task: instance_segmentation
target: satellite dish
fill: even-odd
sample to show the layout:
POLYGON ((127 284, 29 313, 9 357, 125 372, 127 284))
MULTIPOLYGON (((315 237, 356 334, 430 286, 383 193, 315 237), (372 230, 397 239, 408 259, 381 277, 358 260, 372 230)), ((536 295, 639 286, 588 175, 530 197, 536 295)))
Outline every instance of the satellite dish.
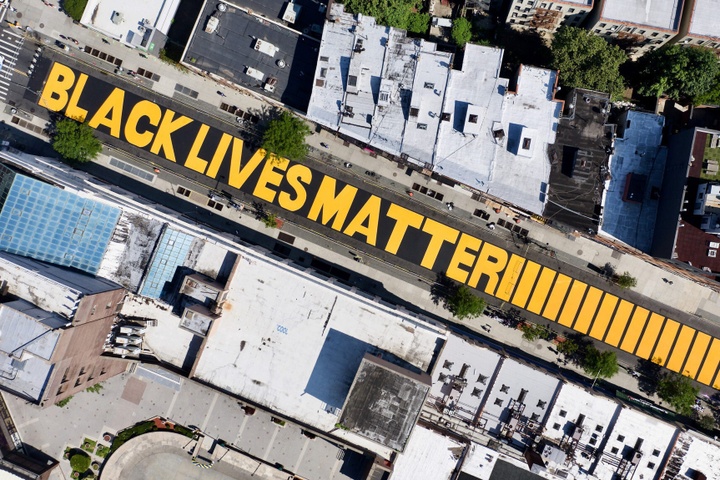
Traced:
POLYGON ((217 10, 220 12, 226 12, 227 10, 227 5, 224 3, 219 3, 217 7, 217 10))
POLYGON ((276 61, 276 65, 280 68, 285 68, 286 64, 285 60, 283 59, 279 59, 276 61))

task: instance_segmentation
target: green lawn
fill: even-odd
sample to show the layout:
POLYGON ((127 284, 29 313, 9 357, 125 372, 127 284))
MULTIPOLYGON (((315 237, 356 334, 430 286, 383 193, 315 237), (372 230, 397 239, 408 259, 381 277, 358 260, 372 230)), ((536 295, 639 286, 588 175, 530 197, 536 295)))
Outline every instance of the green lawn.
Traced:
POLYGON ((82 449, 92 454, 94 451, 97 444, 97 442, 88 438, 85 438, 82 445, 82 449))
MULTIPOLYGON (((720 166, 720 148, 710 148, 710 145, 712 136, 708 134, 707 137, 704 154, 704 163, 711 163, 713 162, 720 166)), ((701 178, 708 180, 720 180, 720 170, 715 174, 708 174, 701 171, 701 178)))

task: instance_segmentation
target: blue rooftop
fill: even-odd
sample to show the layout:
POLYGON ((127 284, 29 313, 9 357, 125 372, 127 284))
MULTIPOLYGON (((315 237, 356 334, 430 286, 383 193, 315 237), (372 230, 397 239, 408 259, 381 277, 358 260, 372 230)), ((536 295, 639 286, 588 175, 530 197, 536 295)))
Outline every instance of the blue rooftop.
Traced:
POLYGON ((140 290, 140 294, 147 297, 156 298, 160 298, 166 283, 171 282, 178 267, 183 266, 195 237, 167 228, 163 233, 157 246, 150 266, 147 273, 140 290))
POLYGON ((70 267, 96 275, 121 213, 120 209, 89 199, 17 173, 0 164, 0 250, 62 266, 70 267))

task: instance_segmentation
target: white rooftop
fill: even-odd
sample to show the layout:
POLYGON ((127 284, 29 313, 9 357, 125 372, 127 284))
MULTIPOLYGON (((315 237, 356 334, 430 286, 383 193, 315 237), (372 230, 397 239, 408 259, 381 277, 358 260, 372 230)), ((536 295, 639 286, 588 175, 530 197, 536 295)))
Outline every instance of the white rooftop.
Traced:
POLYGON ((572 428, 582 416, 581 426, 582 430, 574 457, 572 461, 585 470, 589 469, 593 462, 593 457, 586 453, 586 447, 598 449, 603 443, 603 439, 607 434, 615 416, 619 413, 620 405, 606 398, 593 395, 582 388, 566 382, 562 387, 556 399, 545 426, 544 436, 560 444, 563 439, 567 440, 572 428))
POLYGON ((717 16, 720 9, 720 0, 695 0, 691 19, 688 31, 689 35, 696 35, 716 38, 720 37, 720 29, 717 22, 717 16))
POLYGON ((690 471, 700 472, 704 474, 708 480, 720 480, 720 469, 717 468, 720 461, 720 443, 692 431, 687 431, 680 434, 674 448, 669 460, 670 464, 667 468, 669 470, 673 469, 673 464, 677 465, 678 478, 687 478, 690 471))
POLYGON ((632 459, 632 450, 639 444, 642 455, 631 478, 655 479, 658 471, 663 465, 663 460, 676 432, 676 428, 664 422, 629 408, 622 408, 613 429, 608 435, 608 439, 594 473, 599 480, 612 480, 622 458, 632 459))
MULTIPOLYGON (((243 249, 236 272, 231 282, 221 318, 215 320, 195 370, 195 377, 232 393, 242 396, 321 429, 328 431, 334 428, 360 362, 365 352, 382 353, 385 360, 400 359, 423 371, 427 371, 438 343, 444 340, 444 328, 432 326, 391 306, 386 306, 348 290, 327 279, 243 249)), ((378 446, 368 442, 368 447, 377 451, 378 446)), ((353 441, 360 443, 360 437, 353 436, 353 441)))
POLYGON ((392 480, 406 480, 429 479, 441 480, 450 479, 459 462, 460 455, 464 449, 465 445, 429 429, 417 425, 413 431, 403 453, 399 455, 393 466, 392 480))
POLYGON ((664 29, 672 31, 677 31, 681 14, 682 0, 605 0, 600 19, 609 19, 628 24, 634 24, 664 29))
POLYGON ((496 463, 501 454, 496 451, 478 443, 472 442, 469 446, 460 471, 474 477, 478 480, 489 480, 496 463))
POLYGON ((465 50, 462 70, 451 70, 451 54, 436 51, 436 44, 408 38, 404 31, 377 25, 372 17, 346 15, 341 4, 333 4, 331 9, 333 21, 326 22, 321 43, 313 90, 307 115, 311 120, 395 155, 407 155, 409 161, 421 166, 432 165, 440 174, 502 198, 533 212, 542 213, 546 186, 549 178, 548 143, 553 143, 562 104, 553 100, 557 72, 525 66, 520 70, 517 93, 508 92, 508 80, 499 77, 503 50, 469 44, 465 50))
POLYGON ((121 2, 108 0, 88 0, 87 5, 83 13, 80 23, 121 41, 126 44, 137 47, 144 43, 143 48, 149 50, 154 28, 166 36, 181 0, 125 0, 121 2))
POLYGON ((444 405, 445 412, 467 421, 473 422, 502 356, 469 340, 456 335, 450 334, 436 363, 432 377, 432 386, 427 402, 439 407, 444 405), (453 388, 453 379, 463 375, 467 383, 461 391, 453 388))
MULTIPOLYGON (((522 403, 526 406, 520 417, 525 421, 532 421, 542 426, 556 391, 560 383, 559 379, 522 363, 508 358, 503 361, 483 410, 482 417, 487 420, 486 430, 497 435, 501 430, 500 423, 509 421, 511 400, 517 401, 524 396, 522 403)), ((516 432, 513 437, 519 444, 524 444, 521 436, 516 432)))
POLYGON ((626 119, 620 118, 617 137, 614 143, 615 153, 609 158, 610 180, 606 182, 602 200, 603 211, 599 233, 618 240, 647 253, 651 248, 659 201, 652 197, 653 188, 661 188, 667 156, 667 148, 661 145, 665 117, 650 113, 628 111, 626 119), (633 201, 624 201, 629 174, 645 178, 644 191, 633 201))
POLYGON ((562 0, 558 3, 571 4, 576 4, 581 5, 592 6, 593 4, 593 0, 562 0))

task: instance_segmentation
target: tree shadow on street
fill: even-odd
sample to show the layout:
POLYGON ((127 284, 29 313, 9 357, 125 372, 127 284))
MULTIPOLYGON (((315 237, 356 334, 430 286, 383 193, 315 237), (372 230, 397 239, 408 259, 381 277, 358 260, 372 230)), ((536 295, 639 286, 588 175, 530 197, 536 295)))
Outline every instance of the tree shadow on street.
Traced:
POLYGON ((493 43, 504 49, 501 75, 506 78, 512 78, 516 75, 518 68, 521 64, 545 68, 550 66, 552 58, 550 49, 547 45, 545 40, 537 33, 530 31, 516 31, 509 27, 504 28, 499 28, 495 39, 493 43))
POLYGON ((448 298, 449 298, 454 294, 458 287, 458 285, 445 275, 445 272, 437 272, 435 283, 431 286, 430 293, 433 304, 446 306, 448 298))
POLYGON ((639 359, 636 367, 636 371, 638 375, 638 387, 640 391, 648 395, 652 395, 656 393, 660 379, 662 378, 662 367, 659 365, 649 360, 639 359))

